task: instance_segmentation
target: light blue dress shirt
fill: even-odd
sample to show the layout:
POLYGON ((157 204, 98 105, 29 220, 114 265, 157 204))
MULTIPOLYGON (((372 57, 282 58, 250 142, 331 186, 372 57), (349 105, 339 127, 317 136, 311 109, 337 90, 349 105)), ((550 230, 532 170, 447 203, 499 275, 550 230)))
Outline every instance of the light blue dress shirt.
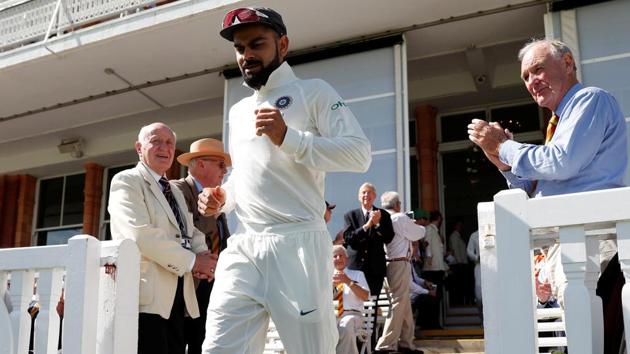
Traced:
POLYGON ((529 193, 534 180, 539 180, 533 195, 537 197, 604 189, 622 187, 628 158, 626 123, 620 108, 614 97, 606 91, 593 87, 586 87, 578 83, 571 88, 564 97, 555 112, 560 118, 552 139, 547 145, 524 144, 509 140, 501 144, 499 155, 501 161, 511 167, 511 171, 503 172, 510 188, 521 188, 529 193))

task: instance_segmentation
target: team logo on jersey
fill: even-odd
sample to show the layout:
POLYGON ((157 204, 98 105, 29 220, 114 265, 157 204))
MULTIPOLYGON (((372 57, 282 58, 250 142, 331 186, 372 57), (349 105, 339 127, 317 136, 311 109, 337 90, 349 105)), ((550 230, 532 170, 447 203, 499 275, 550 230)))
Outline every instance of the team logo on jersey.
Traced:
POLYGON ((343 107, 347 107, 346 103, 342 101, 339 101, 337 102, 331 106, 331 110, 333 110, 333 111, 343 107))
POLYGON ((292 104, 293 100, 291 96, 282 96, 275 101, 275 106, 279 109, 285 109, 289 107, 292 104))

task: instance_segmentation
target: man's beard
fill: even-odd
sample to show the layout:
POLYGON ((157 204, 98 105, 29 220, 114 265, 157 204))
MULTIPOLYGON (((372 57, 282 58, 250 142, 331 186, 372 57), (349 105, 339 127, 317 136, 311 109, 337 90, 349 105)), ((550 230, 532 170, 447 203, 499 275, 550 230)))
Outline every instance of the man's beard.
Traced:
POLYGON ((246 75, 245 71, 241 66, 241 72, 244 79, 248 86, 258 91, 262 86, 266 85, 268 79, 272 72, 276 69, 281 65, 280 60, 278 53, 276 55, 272 61, 266 66, 262 66, 262 62, 258 61, 246 61, 243 63, 243 67, 253 64, 260 64, 262 67, 259 72, 248 75, 246 75))

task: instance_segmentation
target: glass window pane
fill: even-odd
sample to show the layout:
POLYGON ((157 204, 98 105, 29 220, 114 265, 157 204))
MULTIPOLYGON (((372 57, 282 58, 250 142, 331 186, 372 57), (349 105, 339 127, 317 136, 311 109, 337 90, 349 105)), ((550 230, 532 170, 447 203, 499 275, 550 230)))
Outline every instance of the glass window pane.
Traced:
POLYGON ((479 119, 486 120, 486 111, 477 111, 475 112, 469 112, 443 116, 440 118, 441 126, 441 142, 447 142, 463 140, 468 140, 467 126, 471 121, 473 119, 479 119))
POLYGON ((67 229, 59 230, 43 231, 39 231, 37 238, 37 246, 54 245, 62 245, 67 244, 68 239, 74 236, 78 235, 82 233, 82 228, 71 228, 67 229))
POLYGON ((501 126, 508 129, 514 133, 519 133, 535 131, 540 131, 540 119, 539 108, 535 103, 530 104, 492 109, 491 111, 492 120, 501 124, 501 126))
POLYGON ((410 121, 409 124, 409 146, 410 148, 416 146, 416 121, 410 121))
POLYGON ((62 221, 63 225, 83 224, 84 195, 85 181, 85 174, 78 174, 76 175, 66 176, 66 182, 64 204, 63 219, 62 221))
POLYGON ((492 201, 495 194, 508 187, 505 180, 495 166, 490 163, 479 148, 474 147, 469 149, 455 152, 451 152, 442 154, 444 185, 444 199, 446 222, 446 230, 451 231, 453 222, 458 219, 464 221, 464 230, 461 234, 467 237, 477 228, 477 203, 492 201))
POLYGON ((356 117, 363 130, 371 144, 372 151, 376 151, 392 149, 396 149, 396 131, 395 108, 395 97, 386 97, 382 98, 352 103, 349 106, 352 112, 356 117))
POLYGON ((420 178, 418 168, 418 161, 416 156, 410 156, 410 189, 411 199, 410 203, 412 210, 418 208, 420 204, 419 195, 419 186, 420 178))
POLYGON ((60 219, 63 184, 63 177, 57 177, 59 178, 48 179, 40 181, 39 197, 37 217, 37 228, 48 227, 60 226, 60 219))
POLYGON ((132 164, 123 166, 111 168, 110 167, 107 171, 107 177, 105 193, 105 207, 104 205, 105 210, 104 221, 106 221, 110 220, 110 215, 107 209, 108 204, 109 200, 109 192, 112 180, 115 174, 124 170, 131 168, 135 166, 135 164, 132 164))

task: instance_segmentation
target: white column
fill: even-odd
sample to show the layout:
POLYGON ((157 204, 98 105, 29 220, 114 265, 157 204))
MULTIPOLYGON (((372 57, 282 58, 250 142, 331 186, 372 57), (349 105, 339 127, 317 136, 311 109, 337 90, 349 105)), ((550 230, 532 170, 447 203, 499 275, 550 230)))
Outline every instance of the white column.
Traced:
POLYGON ((59 336, 59 332, 60 318, 56 311, 56 308, 61 295, 63 270, 59 268, 52 268, 54 269, 40 270, 37 286, 37 292, 39 296, 40 309, 35 323, 34 344, 35 353, 53 353, 57 351, 59 336))
POLYGON ((96 238, 86 235, 80 235, 71 238, 68 243, 68 260, 66 281, 65 300, 66 304, 65 309, 63 338, 62 338, 64 354, 92 354, 96 352, 96 336, 98 305, 100 258, 100 249, 99 242, 96 238))
MULTIPOLYGON (((587 270, 593 273, 595 266, 591 264, 587 266, 587 250, 585 233, 583 225, 560 227, 561 256, 563 268, 567 279, 567 284, 564 294, 566 331, 569 352, 573 354, 591 354, 603 352, 603 341, 599 338, 602 334, 594 334, 595 327, 603 328, 601 300, 595 296, 592 274, 588 276, 591 289, 587 288, 587 270)), ((598 252, 598 247, 591 242, 589 246, 591 252, 598 252)))
POLYGON ((139 274, 140 254, 135 242, 127 239, 118 241, 109 241, 102 243, 101 258, 106 264, 116 264, 116 271, 114 275, 101 274, 101 295, 99 300, 97 354, 124 353, 136 352, 138 329, 139 274))
POLYGON ((14 353, 13 342, 13 333, 10 315, 9 316, 9 311, 5 302, 5 296, 7 288, 7 284, 8 272, 0 270, 0 353, 14 353))
POLYGON ((31 318, 28 312, 28 306, 33 296, 34 284, 34 272, 31 270, 13 271, 11 281, 10 294, 12 305, 11 319, 12 323, 14 350, 18 353, 27 353, 28 351, 31 323, 31 318))
MULTIPOLYGON (((617 235, 618 255, 619 263, 625 279, 625 283, 622 289, 622 304, 624 323, 624 328, 630 329, 630 222, 628 221, 617 223, 617 235)), ((626 343, 630 343, 630 330, 625 330, 625 337, 626 343)))
POLYGON ((480 256, 481 278, 483 309, 484 341, 486 354, 501 354, 500 346, 501 328, 498 317, 499 313, 502 309, 497 305, 500 303, 500 295, 498 287, 497 262, 495 243, 495 225, 494 202, 478 203, 479 248, 480 256))
POLYGON ((511 353, 517 349, 519 353, 528 354, 538 353, 538 342, 536 325, 534 287, 532 271, 533 254, 531 248, 529 228, 527 224, 527 202, 528 198, 525 192, 519 189, 499 192, 494 198, 495 202, 497 274, 497 283, 500 296, 497 304, 487 304, 498 308, 498 324, 501 328, 500 345, 499 353, 511 353))

